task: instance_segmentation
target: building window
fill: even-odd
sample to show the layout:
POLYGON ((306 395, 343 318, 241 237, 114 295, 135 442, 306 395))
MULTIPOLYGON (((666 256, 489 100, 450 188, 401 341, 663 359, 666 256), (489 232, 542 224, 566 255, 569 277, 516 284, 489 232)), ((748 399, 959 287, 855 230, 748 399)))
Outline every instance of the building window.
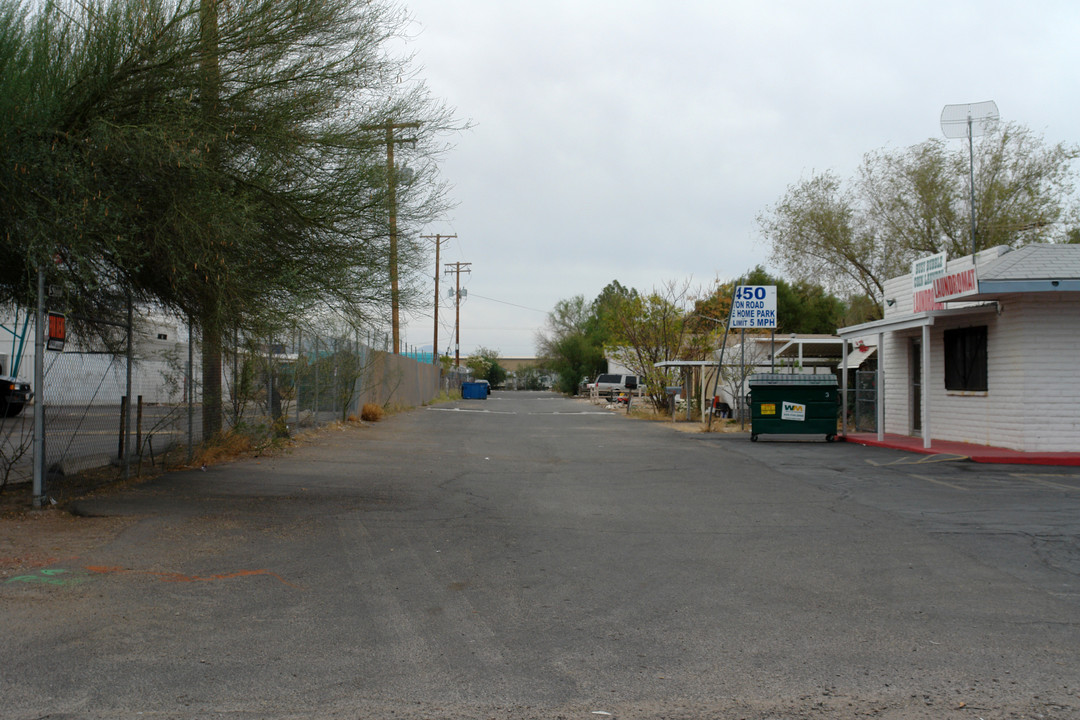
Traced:
POLYGON ((979 326, 944 331, 944 353, 945 385, 947 391, 988 391, 987 354, 987 326, 979 326))

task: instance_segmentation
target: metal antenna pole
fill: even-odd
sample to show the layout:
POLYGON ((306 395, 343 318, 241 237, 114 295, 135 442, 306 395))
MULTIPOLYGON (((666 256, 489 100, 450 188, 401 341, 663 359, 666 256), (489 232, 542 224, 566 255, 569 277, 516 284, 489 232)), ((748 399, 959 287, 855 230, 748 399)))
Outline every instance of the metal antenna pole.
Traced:
POLYGON ((967 120, 969 147, 969 179, 971 231, 971 250, 973 263, 975 262, 976 248, 976 240, 975 229, 976 225, 975 206, 974 176, 973 155, 973 119, 969 113, 967 120))
POLYGON ((969 142, 969 173, 972 263, 975 264, 976 244, 976 224, 973 149, 973 138, 976 134, 983 135, 1000 117, 995 101, 985 101, 980 103, 947 105, 942 110, 940 122, 943 133, 947 138, 967 138, 969 142))

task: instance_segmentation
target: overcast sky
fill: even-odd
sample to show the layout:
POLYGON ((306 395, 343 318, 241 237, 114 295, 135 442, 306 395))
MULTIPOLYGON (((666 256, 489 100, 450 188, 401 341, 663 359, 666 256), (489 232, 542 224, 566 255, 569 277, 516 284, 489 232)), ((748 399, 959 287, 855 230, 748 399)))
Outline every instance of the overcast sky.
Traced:
MULTIPOLYGON (((459 235, 443 245, 443 262, 472 262, 461 312, 461 355, 486 345, 506 357, 535 355, 535 334, 557 301, 580 294, 591 300, 613 279, 644 292, 673 279, 707 287, 716 277, 730 279, 768 260, 755 218, 800 179, 826 169, 850 178, 866 151, 906 147, 941 135, 939 120, 943 105, 995 100, 1003 120, 1021 122, 1053 143, 1078 141, 1080 2, 897 1, 652 0, 404 0, 414 20, 409 47, 432 94, 445 100, 473 128, 455 137, 441 168, 457 207, 421 232, 459 235)), ((431 313, 409 318, 403 337, 410 346, 432 344, 431 313)), ((453 306, 444 291, 440 313, 440 351, 453 353, 453 306)))

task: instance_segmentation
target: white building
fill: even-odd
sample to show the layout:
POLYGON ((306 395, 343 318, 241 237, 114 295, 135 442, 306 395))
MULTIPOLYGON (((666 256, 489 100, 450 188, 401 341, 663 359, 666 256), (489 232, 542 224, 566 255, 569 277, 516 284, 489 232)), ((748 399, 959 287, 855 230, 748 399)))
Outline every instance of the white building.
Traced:
MULTIPOLYGON (((34 388, 35 395, 52 405, 116 405, 127 392, 126 356, 110 354, 97 341, 79 339, 68 322, 68 343, 61 353, 46 349, 45 368, 47 381, 44 390, 34 388)), ((173 403, 182 401, 185 387, 185 371, 188 358, 188 330, 181 320, 157 313, 136 317, 133 341, 132 394, 148 403, 173 403)), ((25 316, 8 309, 0 309, 0 374, 11 373, 17 365, 19 379, 33 383, 35 360, 35 323, 32 318, 24 324, 25 316)), ((196 368, 202 355, 195 353, 196 368)))
POLYGON ((841 329, 839 335, 846 340, 877 335, 880 355, 877 387, 885 389, 878 399, 878 432, 922 437, 924 447, 931 448, 934 440, 966 442, 1032 452, 1076 451, 1080 446, 1080 251, 1078 245, 1033 245, 1014 250, 998 247, 948 262, 943 254, 920 260, 911 273, 885 282, 885 319, 841 329))

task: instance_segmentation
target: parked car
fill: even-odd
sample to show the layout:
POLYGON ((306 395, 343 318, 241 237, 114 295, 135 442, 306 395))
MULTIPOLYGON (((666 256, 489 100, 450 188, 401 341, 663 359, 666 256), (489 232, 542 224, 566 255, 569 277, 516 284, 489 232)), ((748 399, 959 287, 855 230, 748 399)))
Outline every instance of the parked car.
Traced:
POLYGON ((7 375, 0 375, 0 417, 13 417, 19 414, 32 399, 33 395, 30 384, 7 375))
POLYGON ((631 391, 640 390, 637 375, 613 374, 600 374, 593 383, 589 383, 587 387, 590 391, 594 389, 598 391, 601 395, 613 395, 619 393, 624 393, 631 391))

